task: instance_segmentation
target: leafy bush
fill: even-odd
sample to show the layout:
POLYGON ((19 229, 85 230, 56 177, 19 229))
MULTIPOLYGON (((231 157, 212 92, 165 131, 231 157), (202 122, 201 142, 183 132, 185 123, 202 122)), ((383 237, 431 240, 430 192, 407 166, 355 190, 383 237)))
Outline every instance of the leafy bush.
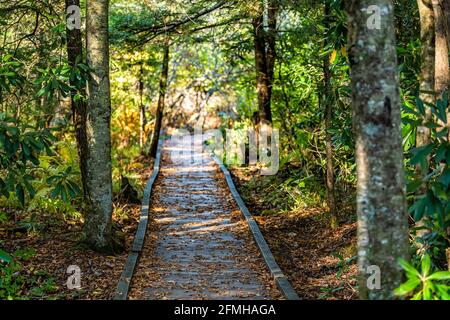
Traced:
POLYGON ((48 67, 45 69, 38 69, 40 76, 34 83, 41 89, 37 93, 38 98, 45 96, 51 99, 58 91, 64 98, 70 95, 72 91, 76 91, 74 98, 75 100, 84 98, 81 93, 80 89, 84 88, 85 84, 89 77, 90 68, 86 65, 82 63, 78 60, 75 66, 71 66, 67 63, 61 64, 55 67, 48 67), (70 82, 75 83, 75 87, 71 86, 70 82))
POLYGON ((396 294, 403 297, 410 297, 415 300, 422 299, 450 299, 450 272, 437 270, 446 267, 445 251, 450 245, 448 230, 450 226, 450 144, 447 139, 449 132, 443 123, 447 123, 447 113, 449 104, 447 92, 434 104, 426 104, 418 97, 414 103, 405 99, 403 107, 403 125, 404 146, 406 153, 406 170, 408 178, 407 188, 409 204, 409 212, 416 223, 413 247, 414 252, 411 264, 401 259, 400 263, 405 272, 408 280, 396 290, 396 294), (431 130, 430 143, 423 146, 415 147, 417 131, 421 125, 431 130), (427 115, 427 107, 431 111, 431 115, 427 115), (414 265, 420 265, 420 272, 414 265), (432 267, 437 271, 432 273, 432 267))
POLYGON ((24 78, 20 74, 19 70, 22 66, 22 64, 16 60, 10 55, 4 55, 0 60, 0 102, 3 98, 4 93, 10 92, 11 88, 17 86, 21 87, 19 86, 24 82, 24 78))
POLYGON ((23 206, 25 204, 26 194, 32 199, 35 194, 35 190, 32 185, 33 176, 32 175, 33 170, 39 165, 39 155, 45 151, 51 156, 52 152, 50 148, 51 144, 55 139, 50 130, 44 127, 43 123, 39 124, 38 129, 29 125, 20 123, 16 118, 8 116, 4 113, 0 113, 0 193, 8 198, 12 192, 23 206))
POLYGON ((50 277, 47 272, 40 270, 34 271, 31 276, 24 276, 24 269, 19 260, 26 261, 34 257, 36 253, 33 249, 26 248, 26 249, 17 250, 14 254, 10 254, 0 249, 0 300, 5 299, 9 300, 20 299, 26 299, 34 297, 41 297, 47 293, 54 292, 57 288, 54 278, 50 277))
MULTIPOLYGON (((36 178, 42 173, 40 159, 45 152, 50 157, 55 156, 51 145, 57 140, 45 120, 41 120, 37 115, 35 121, 23 120, 4 111, 0 116, 0 194, 8 199, 13 196, 23 207, 27 201, 32 200, 38 191, 52 186, 50 197, 58 198, 67 203, 81 195, 81 191, 76 181, 79 176, 73 166, 58 167, 62 170, 40 178, 46 181, 46 185, 40 185, 36 192, 36 178)), ((77 63, 74 67, 61 63, 56 67, 49 67, 45 69, 38 69, 39 75, 34 84, 41 89, 36 93, 37 97, 46 96, 49 100, 58 93, 65 98, 72 92, 76 92, 75 99, 83 99, 79 89, 83 87, 88 77, 89 68, 81 63, 77 63), (76 88, 69 85, 71 81, 75 84, 76 88)), ((12 56, 6 55, 0 61, 0 98, 6 94, 11 94, 16 88, 20 90, 25 80, 20 74, 21 63, 15 61, 12 56)))
POLYGON ((405 260, 400 260, 400 264, 405 271, 408 280, 395 290, 395 294, 404 297, 411 297, 412 300, 450 300, 450 271, 437 271, 433 273, 432 272, 430 255, 426 255, 422 258, 420 271, 405 260))
POLYGON ((437 100, 436 105, 426 104, 417 97, 415 105, 408 103, 404 104, 404 112, 403 121, 406 127, 404 131, 404 140, 406 144, 413 145, 418 127, 425 126, 431 130, 431 140, 429 144, 407 150, 408 196, 410 203, 409 211, 416 223, 420 221, 419 229, 427 230, 416 237, 417 244, 424 249, 422 254, 427 254, 438 263, 445 259, 445 250, 450 244, 450 238, 447 231, 450 225, 450 144, 447 140, 448 134, 448 129, 443 123, 447 122, 448 100, 448 95, 444 94, 442 99, 437 100), (426 115, 426 107, 431 109, 431 117, 426 115))

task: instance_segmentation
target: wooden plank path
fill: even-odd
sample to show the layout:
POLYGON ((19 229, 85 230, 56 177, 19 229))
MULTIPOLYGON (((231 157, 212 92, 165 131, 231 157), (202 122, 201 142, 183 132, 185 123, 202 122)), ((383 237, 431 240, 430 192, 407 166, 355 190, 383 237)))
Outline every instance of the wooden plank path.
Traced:
MULTIPOLYGON (((134 246, 129 258, 129 263, 132 267, 126 266, 117 290, 116 299, 127 299, 131 275, 135 271, 129 295, 134 299, 276 299, 284 297, 288 299, 298 298, 275 262, 266 243, 263 247, 257 240, 265 242, 260 233, 255 236, 256 222, 246 217, 248 225, 241 222, 243 200, 236 198, 234 185, 227 185, 219 166, 211 156, 201 148, 193 148, 188 138, 175 141, 166 141, 162 147, 162 161, 158 179, 149 181, 154 189, 150 202, 144 202, 143 213, 150 213, 158 230, 148 231, 144 246, 134 246), (140 254, 139 263, 134 267, 140 254), (258 245, 252 240, 252 234, 258 245), (150 237, 149 232, 154 232, 150 237)), ((135 242, 141 244, 143 237, 138 231, 135 242)), ((230 179, 228 171, 224 171, 226 180, 230 179)))

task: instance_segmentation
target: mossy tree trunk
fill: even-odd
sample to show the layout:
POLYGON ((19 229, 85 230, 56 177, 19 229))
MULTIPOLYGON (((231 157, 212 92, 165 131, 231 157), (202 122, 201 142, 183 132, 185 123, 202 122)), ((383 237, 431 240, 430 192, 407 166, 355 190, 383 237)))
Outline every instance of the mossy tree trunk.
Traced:
POLYGON ((155 123, 150 148, 150 156, 154 158, 156 157, 162 122, 165 103, 165 98, 167 90, 168 82, 169 57, 169 44, 167 40, 164 47, 163 60, 159 86, 160 88, 159 92, 159 96, 156 113, 155 123))
MULTIPOLYGON (((271 103, 271 77, 273 77, 273 68, 275 56, 275 43, 273 42, 271 49, 267 51, 267 37, 264 28, 264 7, 262 1, 258 1, 257 11, 252 19, 254 43, 255 62, 256 74, 256 79, 258 102, 259 121, 266 123, 272 123, 271 103), (272 65, 272 72, 269 71, 268 66, 268 60, 272 65), (273 56, 268 56, 268 51, 271 55, 273 56)), ((272 16, 271 20, 272 28, 276 23, 275 14, 272 9, 272 16)), ((273 40, 275 37, 274 33, 272 33, 273 40)))
MULTIPOLYGON (((71 90, 71 106, 76 138, 80 169, 83 192, 84 197, 87 198, 86 189, 87 191, 86 182, 87 178, 86 173, 88 153, 88 144, 86 132, 86 119, 87 105, 85 99, 75 99, 75 95, 79 93, 84 97, 86 93, 86 89, 83 84, 83 87, 71 90)), ((79 63, 83 63, 84 59, 83 54, 83 47, 81 29, 77 28, 66 28, 67 42, 67 46, 68 62, 71 67, 75 67, 79 63)), ((80 0, 65 0, 66 13, 69 7, 74 6, 80 7, 80 0)), ((70 79, 70 85, 75 88, 80 84, 74 79, 70 79)))
POLYGON ((450 80, 449 51, 446 30, 446 23, 444 14, 443 9, 443 0, 432 0, 434 16, 435 28, 435 89, 438 99, 446 90, 447 92, 450 80))
POLYGON ((268 9, 267 7, 268 15, 268 27, 266 39, 267 45, 267 57, 266 62, 267 74, 269 89, 269 105, 271 102, 272 93, 274 78, 274 72, 277 53, 276 50, 277 28, 277 18, 279 7, 278 0, 268 0, 268 9))
POLYGON ((91 78, 88 82, 88 102, 86 127, 89 152, 86 165, 87 181, 86 180, 87 208, 84 230, 85 234, 85 242, 93 249, 100 252, 113 253, 112 236, 112 177, 110 123, 111 113, 109 67, 108 5, 109 0, 87 0, 86 30, 87 64, 92 69, 91 78))
MULTIPOLYGON (((450 0, 442 0, 441 2, 444 21, 445 34, 447 41, 447 47, 450 51, 450 0)), ((448 270, 450 270, 450 248, 446 249, 447 262, 448 270)), ((448 112, 447 115, 447 124, 449 128, 448 139, 450 142, 450 112, 448 112)), ((447 235, 450 237, 450 229, 448 229, 447 235)))
POLYGON ((444 17, 445 21, 445 25, 447 40, 447 44, 450 49, 450 0, 444 0, 442 1, 444 17))
POLYGON ((349 20, 349 56, 352 87, 353 117, 356 145, 357 181, 358 245, 358 258, 361 299, 394 299, 393 290, 402 283, 403 273, 398 263, 399 258, 407 258, 409 249, 409 233, 406 206, 401 129, 401 107, 399 91, 394 20, 394 6, 391 0, 356 0, 346 2, 349 20), (380 25, 379 29, 368 21, 371 16, 366 9, 375 4, 379 11, 380 25), (380 285, 368 286, 372 276, 377 277, 373 272, 378 267, 380 271, 380 285))
MULTIPOLYGON (((335 194, 334 171, 333 157, 334 153, 332 141, 332 135, 330 131, 332 128, 333 108, 332 110, 333 96, 331 85, 330 54, 326 54, 323 61, 323 96, 322 101, 324 105, 325 132, 326 154, 326 179, 327 201, 330 217, 330 224, 333 229, 338 226, 338 222, 336 208, 335 194)), ((328 32, 330 23, 329 22, 331 13, 330 2, 325 0, 324 9, 324 24, 325 32, 328 32)), ((324 47, 327 51, 327 37, 325 34, 324 47)))
POLYGON ((140 134, 139 139, 140 147, 143 148, 145 143, 145 129, 147 124, 147 120, 145 111, 145 106, 143 101, 144 87, 144 72, 143 65, 141 62, 140 68, 139 89, 139 97, 140 103, 139 101, 140 107, 139 105, 140 121, 140 134))
MULTIPOLYGON (((421 62, 420 85, 420 99, 423 101, 426 108, 426 116, 429 120, 431 117, 431 108, 426 104, 434 104, 434 90, 435 74, 434 70, 435 66, 435 26, 433 8, 431 0, 417 0, 420 16, 421 36, 421 62)), ((419 147, 429 144, 431 140, 431 130, 425 126, 420 126, 417 128, 416 141, 416 146, 419 147)))

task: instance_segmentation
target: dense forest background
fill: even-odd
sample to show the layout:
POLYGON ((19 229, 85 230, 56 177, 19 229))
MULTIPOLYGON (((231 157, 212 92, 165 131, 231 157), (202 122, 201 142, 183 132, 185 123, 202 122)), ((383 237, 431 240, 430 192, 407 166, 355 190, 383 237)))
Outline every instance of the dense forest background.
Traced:
MULTIPOLYGON (((381 298, 450 299, 449 285, 450 237, 450 147, 448 137, 449 96, 450 2, 445 0, 345 1, 337 0, 197 1, 131 1, 113 0, 109 1, 0 0, 0 262, 0 298, 108 298, 111 283, 103 283, 82 293, 69 292, 61 285, 69 253, 83 263, 95 264, 100 270, 123 263, 129 237, 133 234, 143 187, 149 174, 161 128, 246 129, 268 123, 280 130, 280 166, 276 176, 258 176, 252 167, 236 167, 231 171, 247 204, 255 215, 277 259, 299 293, 307 298, 381 298), (382 268, 381 290, 367 290, 368 265, 382 268), (78 12, 69 6, 80 5, 81 29, 68 29, 67 20, 78 12), (95 148, 95 141, 110 134, 110 149, 95 148), (377 11, 368 7, 389 8, 395 9, 382 14, 381 28, 377 28, 377 11), (97 251, 117 254, 110 258, 98 255, 97 251), (110 104, 110 116, 101 108, 110 104), (102 225, 108 234, 98 234, 102 225)), ((117 276, 119 271, 109 271, 102 274, 117 276)))

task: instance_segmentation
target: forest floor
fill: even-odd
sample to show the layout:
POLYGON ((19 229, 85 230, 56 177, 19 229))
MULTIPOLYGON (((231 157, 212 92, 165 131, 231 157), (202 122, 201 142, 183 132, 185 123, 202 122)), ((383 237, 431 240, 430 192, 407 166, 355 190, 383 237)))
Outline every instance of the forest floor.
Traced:
MULTIPOLYGON (((240 282, 254 290, 253 294, 240 289, 234 292, 235 297, 265 297, 280 298, 280 294, 274 286, 240 212, 236 207, 220 170, 213 166, 212 172, 194 173, 191 180, 195 182, 180 188, 181 180, 164 180, 168 173, 161 172, 162 182, 157 183, 154 205, 163 208, 176 205, 164 202, 176 201, 184 218, 174 223, 163 223, 171 220, 170 213, 161 211, 156 214, 167 214, 150 220, 147 238, 140 264, 156 267, 152 270, 138 268, 130 298, 148 298, 148 289, 152 283, 153 298, 167 299, 173 297, 174 291, 161 290, 162 287, 173 288, 175 283, 181 279, 181 286, 176 293, 185 295, 182 290, 191 290, 191 298, 209 298, 199 292, 205 281, 198 281, 202 274, 212 279, 212 275, 229 272, 237 282, 231 284, 222 279, 217 288, 209 293, 211 297, 240 282), (208 251, 218 249, 219 256, 212 256, 211 267, 199 265, 193 276, 182 275, 180 279, 168 278, 156 268, 164 262, 169 269, 175 266, 175 260, 168 264, 157 257, 162 249, 180 256, 184 250, 199 249, 197 253, 185 253, 184 258, 196 260, 208 251), (217 239, 205 239, 205 231, 198 235, 199 246, 191 247, 182 241, 175 244, 171 241, 177 238, 186 240, 187 233, 168 238, 162 235, 172 228, 203 229, 219 236, 228 237, 228 243, 217 243, 217 239), (206 200, 205 207, 221 207, 214 216, 192 217, 192 208, 206 200), (216 262, 231 254, 235 255, 235 266, 229 270, 222 265, 212 266, 216 262), (239 271, 245 269, 242 280, 238 277, 239 271), (211 240, 218 245, 214 248, 208 245, 211 240), (191 199, 183 199, 183 194, 191 199), (161 190, 164 184, 167 191, 161 190), (242 243, 247 244, 243 250, 242 243), (183 213, 183 205, 187 211, 183 213)), ((25 227, 17 228, 18 221, 29 221, 31 213, 20 212, 15 208, 1 208, 10 219, 6 221, 0 221, 0 247, 6 251, 14 254, 21 267, 12 271, 3 285, 12 287, 14 298, 37 299, 110 299, 113 295, 134 237, 140 212, 140 204, 133 205, 116 202, 113 219, 116 229, 122 230, 126 245, 125 252, 112 257, 101 255, 79 246, 78 241, 82 226, 82 219, 56 216, 45 212, 34 212, 37 220, 25 227), (81 268, 81 290, 71 290, 67 288, 67 268, 73 264, 81 268)), ((339 210, 340 225, 337 229, 331 230, 324 210, 321 206, 306 205, 301 209, 281 209, 273 200, 274 190, 281 189, 282 176, 266 181, 266 177, 257 176, 249 168, 231 170, 235 182, 249 209, 255 217, 277 261, 302 299, 357 299, 356 272, 356 222, 351 204, 340 203, 339 210)), ((152 165, 141 159, 146 167, 138 172, 141 186, 145 184, 152 171, 152 165)), ((168 157, 166 152, 163 158, 171 171, 168 157)), ((338 199, 352 198, 348 194, 343 196, 338 193, 338 199)), ((286 195, 280 192, 281 203, 285 202, 286 195)), ((201 215, 201 207, 194 211, 201 215)))
MULTIPOLYGON (((77 217, 63 217, 44 212, 21 212, 14 208, 2 208, 3 211, 9 211, 8 216, 18 217, 22 220, 29 219, 30 215, 35 214, 36 218, 32 225, 17 230, 15 219, 0 223, 0 248, 12 254, 19 265, 11 277, 5 278, 4 286, 10 288, 13 299, 109 299, 113 297, 120 275, 123 270, 124 264, 134 239, 141 208, 140 204, 130 204, 123 201, 115 201, 114 205, 113 224, 115 230, 120 230, 120 237, 125 243, 125 250, 121 253, 114 256, 101 255, 86 248, 79 244, 79 239, 82 229, 82 220, 77 217), (81 289, 70 289, 66 286, 69 275, 66 270, 70 266, 79 266, 81 273, 81 289)), ((136 173, 139 177, 141 184, 145 184, 152 171, 152 163, 146 160, 145 168, 136 173)), ((0 286, 0 291, 6 289, 0 286)))
MULTIPOLYGON (((332 230, 323 208, 318 206, 308 205, 300 209, 282 210, 275 204, 273 197, 268 199, 267 194, 273 194, 273 190, 281 190, 281 180, 255 175, 254 171, 247 168, 236 168, 231 170, 233 179, 249 209, 254 216, 277 262, 302 299, 356 299, 358 295, 356 279, 357 270, 356 261, 356 218, 351 204, 340 204, 339 211, 339 227, 332 230), (269 184, 264 182, 270 180, 269 184)), ((352 198, 346 195, 341 198, 338 193, 338 199, 352 198)), ((284 201, 287 194, 283 193, 284 201)))

